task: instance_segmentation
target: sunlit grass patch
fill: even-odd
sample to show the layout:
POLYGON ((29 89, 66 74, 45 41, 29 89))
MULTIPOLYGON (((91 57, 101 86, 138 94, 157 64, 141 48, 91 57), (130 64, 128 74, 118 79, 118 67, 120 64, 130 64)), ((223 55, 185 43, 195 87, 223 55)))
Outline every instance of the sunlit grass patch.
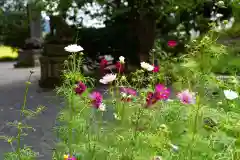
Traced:
POLYGON ((16 60, 17 56, 18 56, 17 51, 12 49, 11 47, 5 46, 0 46, 0 61, 11 61, 16 60))

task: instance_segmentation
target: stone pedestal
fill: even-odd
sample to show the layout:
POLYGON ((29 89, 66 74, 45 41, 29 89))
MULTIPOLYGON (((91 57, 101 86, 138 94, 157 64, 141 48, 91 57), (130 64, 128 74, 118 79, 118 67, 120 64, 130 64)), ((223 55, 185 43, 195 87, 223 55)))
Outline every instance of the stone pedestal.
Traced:
POLYGON ((53 88, 61 83, 61 76, 62 72, 64 69, 64 61, 67 60, 70 53, 66 52, 63 48, 67 45, 55 44, 45 44, 44 46, 44 50, 41 57, 40 56, 41 72, 41 78, 39 82, 39 86, 42 88, 53 88))
POLYGON ((41 72, 41 78, 39 81, 39 86, 42 88, 54 88, 61 83, 61 75, 64 68, 64 61, 68 58, 66 57, 54 57, 42 56, 41 58, 40 56, 41 72))
POLYGON ((42 49, 28 49, 24 50, 20 49, 18 52, 18 60, 16 64, 14 64, 15 69, 16 68, 25 67, 32 67, 39 66, 39 58, 42 52, 42 49))

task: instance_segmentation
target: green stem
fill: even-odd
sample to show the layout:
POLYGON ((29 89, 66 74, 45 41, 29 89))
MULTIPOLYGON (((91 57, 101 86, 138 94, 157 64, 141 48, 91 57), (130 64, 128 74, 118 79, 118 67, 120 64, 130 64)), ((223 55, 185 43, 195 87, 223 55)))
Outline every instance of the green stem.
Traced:
POLYGON ((19 126, 21 124, 18 124, 18 126, 17 130, 18 128, 17 141, 17 155, 19 160, 21 160, 21 153, 20 148, 21 148, 20 144, 21 134, 21 126, 19 126))
MULTIPOLYGON (((30 73, 27 83, 26 81, 26 86, 24 96, 23 106, 22 104, 21 109, 21 118, 23 121, 24 117, 24 113, 26 106, 28 92, 30 83, 30 81, 32 73, 30 71, 30 73)), ((17 136, 17 147, 16 151, 18 156, 18 159, 21 160, 21 154, 20 150, 21 148, 20 143, 22 130, 22 126, 20 125, 23 125, 19 122, 17 126, 18 133, 17 136)))
MULTIPOLYGON (((198 118, 200 109, 200 105, 199 96, 197 96, 196 103, 196 108, 197 106, 195 117, 194 118, 193 131, 191 144, 193 144, 194 146, 195 136, 197 132, 198 122, 198 118)), ((192 150, 190 150, 190 156, 191 158, 189 159, 192 159, 192 150)), ((190 147, 192 148, 195 146, 190 147)))
POLYGON ((69 148, 69 153, 72 157, 73 152, 72 149, 72 143, 73 131, 72 124, 73 116, 74 102, 74 93, 75 92, 71 91, 71 97, 69 98, 72 98, 68 101, 70 101, 70 106, 69 110, 70 114, 69 127, 68 131, 69 129, 69 144, 68 142, 69 148))
POLYGON ((32 73, 30 73, 28 80, 26 83, 25 91, 24 95, 24 99, 23 104, 21 108, 21 114, 22 112, 21 116, 23 117, 24 115, 24 111, 26 107, 27 97, 30 83, 30 81, 32 73))
MULTIPOLYGON (((140 107, 139 106, 137 113, 137 119, 134 132, 134 141, 135 141, 138 135, 139 124, 141 115, 142 112, 140 107)), ((134 145, 135 147, 135 142, 134 145)))

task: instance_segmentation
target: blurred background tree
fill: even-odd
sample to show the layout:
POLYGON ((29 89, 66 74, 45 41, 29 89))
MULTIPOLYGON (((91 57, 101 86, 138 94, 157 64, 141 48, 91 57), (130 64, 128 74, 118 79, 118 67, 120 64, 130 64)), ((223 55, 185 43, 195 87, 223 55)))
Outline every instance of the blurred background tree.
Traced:
MULTIPOLYGON (((88 54, 93 57, 98 53, 103 54, 111 54, 116 57, 120 55, 126 56, 132 63, 138 64, 140 59, 147 60, 150 52, 154 45, 156 40, 162 49, 174 56, 184 51, 184 44, 192 38, 192 33, 199 34, 203 34, 209 30, 209 23, 216 20, 212 18, 218 13, 223 15, 218 19, 222 20, 229 19, 233 15, 238 16, 239 9, 238 0, 233 2, 230 0, 221 1, 215 0, 211 1, 207 0, 155 0, 71 0, 31 0, 52 19, 52 24, 57 23, 51 26, 51 33, 46 38, 46 42, 51 43, 67 43, 74 42, 78 37, 78 43, 83 46, 88 54), (97 27, 90 27, 83 24, 85 16, 78 15, 80 11, 94 19, 103 21, 103 23, 97 27), (167 42, 174 39, 178 45, 173 48, 168 47, 167 42), (224 6, 218 6, 219 2, 224 4, 224 6), (58 34, 53 34, 59 29, 58 34), (235 8, 233 13, 231 8, 235 8), (63 22, 67 22, 65 25, 63 22)), ((12 20, 1 19, 1 28, 2 35, 21 35, 18 33, 25 31, 24 33, 28 34, 27 25, 27 18, 19 18, 13 17, 12 20), (16 33, 6 31, 12 27, 16 27, 16 33), (18 31, 17 29, 21 27, 25 29, 18 31)), ((16 2, 12 3, 2 11, 1 16, 7 17, 3 14, 10 13, 26 14, 26 1, 11 0, 16 2)), ((19 40, 8 40, 4 39, 5 43, 15 43, 19 40)), ((1 0, 1 6, 5 6, 8 0, 1 0)), ((18 47, 23 44, 10 44, 18 47)), ((23 36, 21 36, 23 42, 23 36)))
POLYGON ((22 1, 10 0, 1 0, 0 3, 0 33, 1 37, 0 40, 2 44, 13 47, 14 48, 19 48, 23 47, 25 39, 29 36, 29 29, 27 15, 26 2, 22 1))

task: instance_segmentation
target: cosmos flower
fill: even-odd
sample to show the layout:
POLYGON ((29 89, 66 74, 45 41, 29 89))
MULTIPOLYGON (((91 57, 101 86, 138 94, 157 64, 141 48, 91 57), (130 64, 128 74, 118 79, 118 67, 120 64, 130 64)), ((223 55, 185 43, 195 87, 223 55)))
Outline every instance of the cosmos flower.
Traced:
POLYGON ((155 95, 158 100, 167 100, 169 98, 170 94, 170 90, 168 88, 161 84, 157 84, 155 87, 155 95))
POLYGON ((122 87, 121 86, 120 91, 129 95, 136 96, 137 94, 136 90, 132 89, 133 88, 122 87))
POLYGON ((195 94, 196 93, 191 92, 187 89, 177 94, 177 96, 182 103, 187 104, 195 104, 196 99, 195 94))
POLYGON ((63 49, 68 52, 73 53, 79 52, 84 50, 82 47, 76 44, 72 44, 70 45, 69 45, 63 49))
POLYGON ((98 109, 99 109, 100 105, 102 105, 102 102, 103 98, 100 92, 94 92, 90 94, 90 98, 92 101, 93 106, 98 109))
POLYGON ((122 63, 119 61, 118 61, 115 66, 117 70, 117 72, 121 73, 124 72, 124 63, 122 63))
POLYGON ((100 111, 106 111, 106 105, 103 103, 101 103, 98 108, 100 111))
POLYGON ((64 160, 77 160, 77 158, 73 156, 68 155, 64 155, 64 160))
POLYGON ((155 73, 159 72, 159 67, 158 66, 154 66, 153 72, 155 73))
POLYGON ((154 70, 154 66, 150 65, 150 64, 145 62, 141 62, 141 67, 146 70, 149 71, 153 71, 154 70))
POLYGON ((124 101, 129 102, 133 100, 133 99, 137 94, 137 93, 134 89, 125 87, 121 87, 120 90, 122 97, 122 99, 120 100, 124 101))
POLYGON ((103 84, 107 84, 114 81, 116 78, 116 74, 106 74, 106 75, 102 77, 103 78, 98 81, 103 84))
POLYGON ((153 92, 149 92, 148 91, 146 100, 147 104, 147 108, 148 107, 156 103, 157 101, 162 100, 167 100, 169 98, 170 94, 170 90, 168 88, 161 84, 157 84, 155 87, 155 91, 153 92))
POLYGON ((168 46, 171 47, 175 47, 177 44, 177 42, 173 40, 169 40, 171 41, 168 41, 168 46))
POLYGON ((105 67, 107 66, 108 62, 105 58, 102 58, 100 62, 100 71, 103 76, 105 73, 105 67))
POLYGON ((81 95, 86 89, 87 88, 85 84, 81 82, 79 82, 76 87, 75 90, 75 92, 79 95, 81 95))
POLYGON ((233 100, 239 97, 238 93, 234 91, 230 90, 224 90, 224 94, 227 99, 232 100, 233 100))
POLYGON ((121 56, 119 58, 119 62, 123 64, 125 63, 125 57, 121 56))
POLYGON ((157 101, 156 97, 155 97, 153 92, 148 92, 147 95, 146 100, 147 104, 147 108, 148 107, 156 103, 157 101))
POLYGON ((100 67, 106 68, 105 67, 107 66, 108 62, 104 57, 102 60, 101 58, 100 67))

